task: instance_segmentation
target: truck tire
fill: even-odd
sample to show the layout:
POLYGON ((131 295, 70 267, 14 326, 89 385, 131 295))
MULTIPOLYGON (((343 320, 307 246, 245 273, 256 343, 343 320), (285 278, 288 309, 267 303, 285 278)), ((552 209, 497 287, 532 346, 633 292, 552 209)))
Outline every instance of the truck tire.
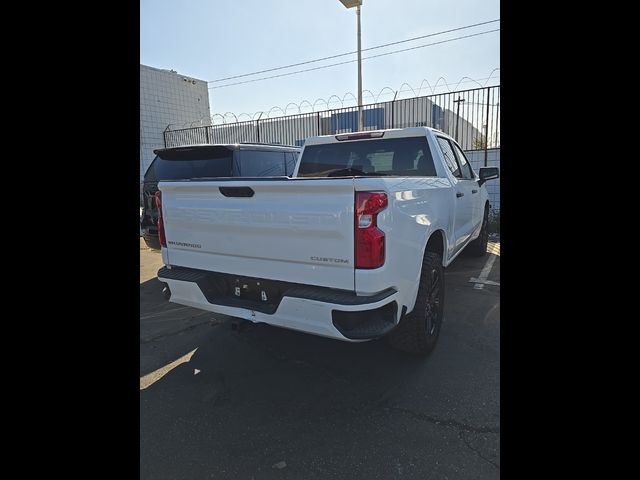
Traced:
POLYGON ((472 256, 479 257, 483 256, 487 253, 488 235, 488 219, 489 209, 485 207, 484 215, 480 233, 478 238, 469 243, 466 249, 467 253, 472 256))
POLYGON ((410 314, 401 319, 400 323, 387 337, 389 344, 396 349, 413 354, 425 356, 431 353, 437 342, 443 317, 444 297, 444 270, 442 266, 442 260, 439 254, 427 251, 424 255, 420 279, 420 283, 414 308, 410 314))
POLYGON ((150 249, 159 250, 161 249, 161 247, 159 239, 157 235, 144 235, 143 238, 146 244, 150 249))

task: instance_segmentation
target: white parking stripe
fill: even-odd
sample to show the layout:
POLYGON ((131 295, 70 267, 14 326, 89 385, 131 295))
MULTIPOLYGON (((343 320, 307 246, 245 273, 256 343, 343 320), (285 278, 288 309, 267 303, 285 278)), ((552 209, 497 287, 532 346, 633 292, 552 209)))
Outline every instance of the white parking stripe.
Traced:
POLYGON ((197 348, 183 356, 178 359, 159 369, 140 378, 140 390, 145 389, 151 385, 156 382, 173 369, 180 365, 180 364, 189 362, 194 353, 196 352, 197 348))
MULTIPOLYGON (((494 262, 497 257, 496 255, 491 254, 485 265, 482 270, 477 280, 483 281, 487 280, 492 267, 494 262)), ((477 283, 474 285, 474 289, 483 289, 485 283, 477 283)))
POLYGON ((482 280, 478 278, 472 277, 471 277, 469 281, 469 283, 473 283, 484 284, 489 285, 500 286, 500 283, 498 282, 493 281, 489 280, 482 280))

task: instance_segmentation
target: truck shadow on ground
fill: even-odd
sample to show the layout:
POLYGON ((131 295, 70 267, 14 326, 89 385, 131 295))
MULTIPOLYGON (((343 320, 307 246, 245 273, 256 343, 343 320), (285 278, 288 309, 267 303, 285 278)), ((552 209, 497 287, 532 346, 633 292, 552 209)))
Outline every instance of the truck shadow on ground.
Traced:
MULTIPOLYGON (((438 345, 430 358, 413 357, 392 349, 382 340, 360 343, 347 343, 260 324, 248 324, 240 331, 233 331, 230 317, 214 315, 217 321, 204 326, 196 341, 182 350, 195 350, 190 360, 178 366, 140 393, 141 450, 141 478, 222 478, 325 478, 358 468, 358 478, 391 478, 400 473, 416 478, 429 471, 449 476, 462 467, 474 472, 474 478, 493 478, 499 470, 499 362, 479 350, 470 349, 444 329, 438 345), (272 469, 272 465, 285 460, 287 470, 272 469), (364 464, 355 461, 367 458, 364 464)), ((141 285, 141 313, 179 307, 161 298, 162 284, 155 279, 141 285)), ((187 309, 174 315, 183 317, 199 310, 187 309)))
MULTIPOLYGON (((267 364, 274 370, 291 369, 290 374, 300 370, 307 374, 311 371, 339 382, 349 382, 357 378, 361 380, 371 373, 379 381, 384 379, 386 375, 397 379, 397 368, 408 374, 413 370, 423 368, 428 359, 401 353, 389 347, 384 339, 358 343, 344 342, 262 324, 257 324, 168 302, 162 295, 163 283, 154 278, 140 285, 141 343, 149 329, 148 324, 168 323, 171 334, 178 334, 190 325, 189 319, 211 317, 209 322, 195 322, 196 324, 209 323, 215 327, 198 336, 196 342, 189 347, 196 350, 188 364, 190 371, 197 369, 203 378, 212 370, 238 373, 249 379, 255 371, 264 372, 267 364)), ((193 376, 185 367, 169 373, 166 377, 186 376, 191 381, 193 376)))

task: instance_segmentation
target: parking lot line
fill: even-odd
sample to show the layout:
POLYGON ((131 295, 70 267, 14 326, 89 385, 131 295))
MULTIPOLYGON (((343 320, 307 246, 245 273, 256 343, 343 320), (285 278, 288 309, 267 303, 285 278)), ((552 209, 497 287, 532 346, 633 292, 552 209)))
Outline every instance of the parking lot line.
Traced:
POLYGON ((483 284, 488 285, 500 286, 500 283, 498 282, 487 280, 482 280, 478 278, 474 277, 471 277, 469 281, 471 283, 483 284))
MULTIPOLYGON (((468 281, 475 284, 473 289, 483 289, 485 284, 495 284, 497 283, 488 281, 488 277, 496 258, 500 255, 500 244, 499 243, 495 244, 489 244, 487 249, 490 255, 481 272, 478 278, 473 277, 468 281)), ((497 284, 499 287, 499 282, 497 284)))
POLYGON ((151 385, 156 382, 173 369, 180 365, 180 364, 189 362, 194 353, 196 352, 197 348, 192 351, 163 367, 140 378, 140 390, 145 389, 151 385))

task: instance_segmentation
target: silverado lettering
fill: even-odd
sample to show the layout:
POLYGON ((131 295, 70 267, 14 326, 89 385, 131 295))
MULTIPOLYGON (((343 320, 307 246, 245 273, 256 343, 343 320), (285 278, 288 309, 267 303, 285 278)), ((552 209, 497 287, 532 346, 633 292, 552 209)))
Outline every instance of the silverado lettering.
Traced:
POLYGON ((170 241, 172 240, 168 241, 168 244, 178 246, 182 246, 194 248, 202 248, 202 245, 198 244, 182 242, 170 241))

